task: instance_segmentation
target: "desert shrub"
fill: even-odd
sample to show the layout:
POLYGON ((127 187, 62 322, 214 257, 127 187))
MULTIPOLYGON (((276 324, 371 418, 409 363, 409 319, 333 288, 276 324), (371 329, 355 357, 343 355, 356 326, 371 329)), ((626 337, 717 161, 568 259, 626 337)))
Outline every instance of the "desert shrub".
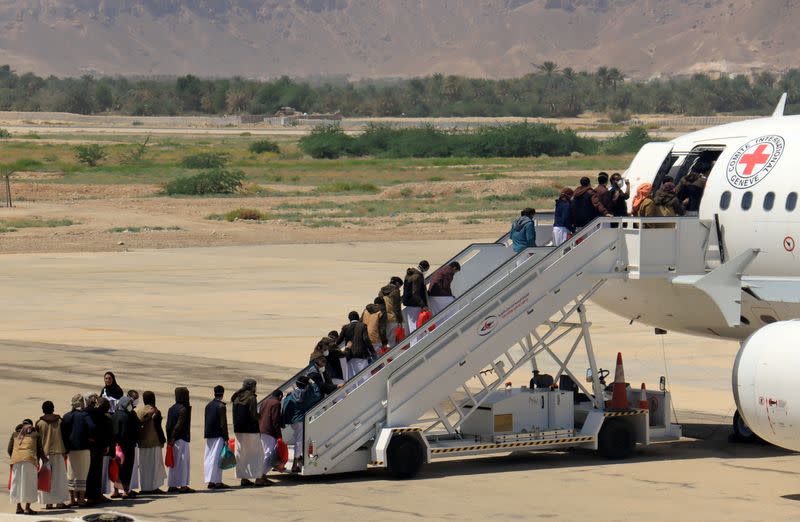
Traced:
POLYGON ((10 138, 11 137, 11 133, 6 129, 2 128, 0 128, 0 139, 6 138, 10 138))
POLYGON ((260 154, 268 152, 280 153, 280 148, 277 143, 267 139, 259 140, 254 142, 249 145, 249 151, 255 154, 260 154))
POLYGON ((215 169, 209 171, 186 177, 178 178, 165 184, 164 189, 168 195, 193 195, 216 194, 227 194, 236 192, 242 186, 242 182, 245 178, 245 174, 240 171, 230 171, 222 169, 215 169))
POLYGON ((333 159, 352 154, 352 149, 355 139, 344 132, 338 124, 317 126, 309 135, 303 137, 299 142, 299 148, 305 153, 313 158, 322 159, 333 159))
POLYGON ((192 169, 221 169, 226 165, 230 158, 230 154, 223 152, 203 152, 184 157, 181 161, 181 166, 192 169))
POLYGON ((90 144, 86 145, 75 146, 74 151, 76 158, 80 163, 84 163, 90 167, 95 167, 102 160, 106 157, 106 153, 100 145, 96 144, 90 144))
POLYGON ((635 126, 628 129, 625 133, 608 140, 602 145, 602 151, 608 154, 623 154, 636 152, 645 144, 652 141, 645 127, 635 126))
POLYGON ((608 116, 609 120, 613 123, 621 123, 630 120, 631 116, 630 112, 623 109, 613 109, 608 112, 608 116))
POLYGON ((22 158, 10 164, 4 165, 0 168, 0 172, 7 173, 30 171, 42 167, 43 163, 39 160, 28 158, 22 158))
POLYGON ((256 209, 248 208, 240 208, 229 212, 224 215, 224 219, 227 221, 232 222, 236 220, 247 220, 260 221, 269 219, 270 215, 256 209))

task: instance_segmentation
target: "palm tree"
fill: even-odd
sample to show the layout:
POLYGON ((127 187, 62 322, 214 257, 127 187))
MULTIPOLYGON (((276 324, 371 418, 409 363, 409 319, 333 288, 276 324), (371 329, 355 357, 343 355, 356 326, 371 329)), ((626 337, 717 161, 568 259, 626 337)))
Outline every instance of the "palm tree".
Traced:
POLYGON ((617 84, 624 82, 624 74, 616 68, 609 68, 608 71, 608 78, 611 83, 613 91, 617 91, 617 84))

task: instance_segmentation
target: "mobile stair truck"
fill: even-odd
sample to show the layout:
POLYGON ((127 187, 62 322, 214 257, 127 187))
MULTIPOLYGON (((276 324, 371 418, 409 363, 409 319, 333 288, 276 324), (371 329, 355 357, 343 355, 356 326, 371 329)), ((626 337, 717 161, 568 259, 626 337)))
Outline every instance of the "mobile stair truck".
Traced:
MULTIPOLYGON (((356 471, 373 467, 387 467, 395 478, 413 477, 426 462, 458 456, 572 448, 590 449, 610 458, 626 458, 638 445, 681 437, 681 427, 671 423, 671 399, 664 386, 647 392, 648 409, 609 410, 603 378, 609 373, 599 369, 594 356, 584 304, 602 285, 625 279, 668 278, 675 284, 691 284, 711 295, 730 321, 738 320, 739 258, 713 267, 712 253, 717 244, 712 225, 690 217, 648 219, 646 228, 640 218, 599 218, 559 247, 532 247, 516 255, 506 244, 507 237, 488 244, 472 244, 452 259, 461 263, 462 269, 452 286, 457 299, 431 320, 305 414, 302 475, 316 475, 356 471), (543 389, 508 388, 508 375, 525 367, 536 369, 543 360, 557 368, 553 378, 561 386, 543 389), (578 373, 572 369, 580 362, 578 373)), ((639 405, 640 389, 628 389, 629 404, 639 405)), ((285 393, 290 391, 296 376, 282 386, 285 393)))

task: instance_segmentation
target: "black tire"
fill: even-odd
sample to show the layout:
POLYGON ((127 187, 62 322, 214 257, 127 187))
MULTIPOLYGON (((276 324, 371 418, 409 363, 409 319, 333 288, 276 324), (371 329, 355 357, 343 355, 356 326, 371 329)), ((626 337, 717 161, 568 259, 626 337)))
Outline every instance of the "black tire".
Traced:
POLYGON ((732 426, 732 433, 730 439, 732 442, 747 443, 754 443, 761 442, 762 439, 755 434, 748 426, 740 414, 737 409, 733 417, 732 426))
POLYGON ((634 453, 636 442, 636 436, 632 425, 621 419, 608 419, 603 424, 598 437, 598 453, 606 458, 618 460, 628 458, 634 453))
POLYGON ((425 451, 420 441, 414 436, 406 434, 394 435, 387 449, 387 466, 390 473, 395 479, 407 479, 412 478, 418 473, 425 461, 425 451))

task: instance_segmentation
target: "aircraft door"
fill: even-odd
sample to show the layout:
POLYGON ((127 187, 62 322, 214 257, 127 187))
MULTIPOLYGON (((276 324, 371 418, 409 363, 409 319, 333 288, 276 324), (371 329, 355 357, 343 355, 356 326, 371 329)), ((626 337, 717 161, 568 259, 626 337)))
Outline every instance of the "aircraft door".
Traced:
MULTIPOLYGON (((644 183, 653 183, 661 171, 669 171, 676 158, 671 155, 674 145, 667 142, 653 142, 644 145, 637 154, 624 174, 624 178, 629 180, 631 184, 631 195, 635 194, 639 186, 644 183)), ((633 201, 633 196, 628 200, 629 212, 633 201)))

